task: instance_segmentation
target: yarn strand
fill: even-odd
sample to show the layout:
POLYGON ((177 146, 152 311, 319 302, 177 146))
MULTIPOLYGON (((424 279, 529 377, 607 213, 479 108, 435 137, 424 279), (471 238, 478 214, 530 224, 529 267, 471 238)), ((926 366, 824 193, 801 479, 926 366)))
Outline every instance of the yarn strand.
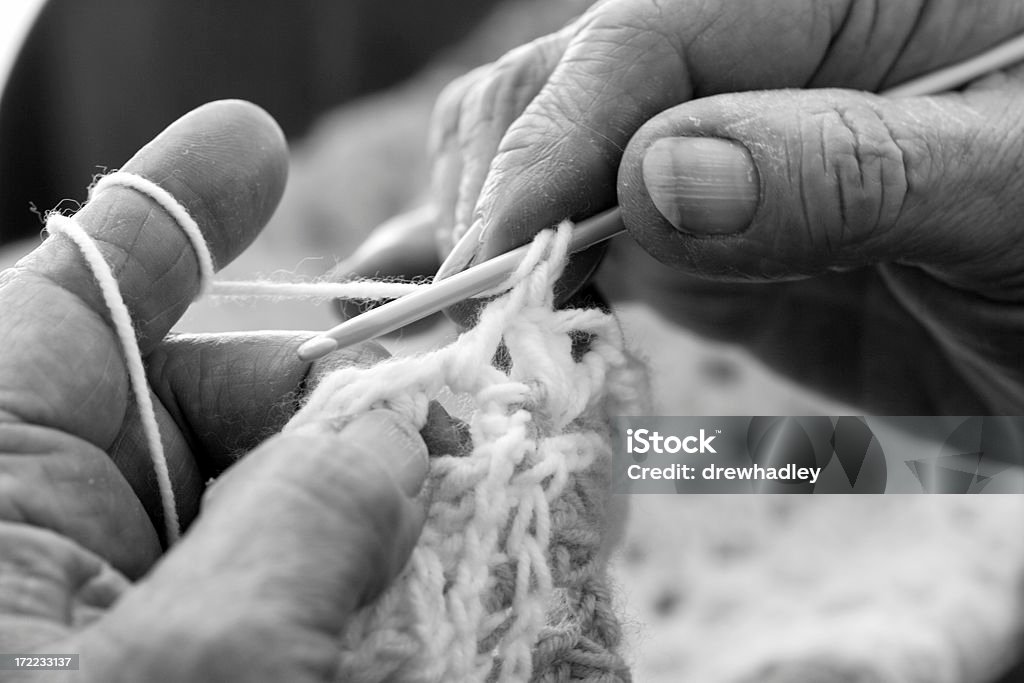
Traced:
POLYGON ((142 428, 156 476, 164 519, 167 542, 171 545, 179 539, 180 528, 175 495, 150 393, 150 389, 140 348, 136 336, 130 313, 122 296, 115 276, 93 239, 74 219, 53 212, 47 219, 46 230, 53 235, 63 235, 76 244, 98 284, 111 318, 115 333, 121 345, 131 389, 135 397, 142 428))
POLYGON ((133 173, 118 171, 99 178, 91 188, 89 196, 90 200, 112 187, 122 187, 132 189, 148 197, 158 204, 174 220, 190 242, 198 262, 200 281, 200 295, 206 292, 213 282, 215 267, 210 249, 197 223, 184 206, 169 192, 151 180, 133 173))
POLYGON ((392 282, 368 280, 356 280, 341 282, 280 282, 259 280, 239 281, 218 280, 214 281, 209 291, 209 296, 233 299, 265 298, 270 299, 300 299, 314 301, 323 301, 331 299, 353 299, 378 300, 398 298, 430 286, 429 284, 420 284, 408 282, 392 282))
MULTIPOLYGON (((284 428, 289 431, 309 422, 339 426, 355 414, 378 407, 393 409, 421 428, 426 424, 430 403, 447 392, 474 407, 467 419, 472 447, 470 454, 433 454, 425 496, 428 500, 425 528, 404 572, 376 603, 359 611, 340 635, 338 681, 424 683, 438 680, 560 683, 577 680, 607 683, 629 681, 629 671, 617 651, 620 639, 601 569, 602 535, 610 486, 610 414, 643 414, 640 373, 624 351, 622 333, 610 313, 554 309, 554 286, 565 267, 573 226, 569 222, 539 234, 507 281, 482 295, 494 298, 483 307, 476 326, 445 347, 416 356, 393 358, 371 367, 344 367, 327 374, 284 428), (589 340, 581 358, 574 358, 574 342, 582 337, 589 340), (491 364, 501 348, 508 359, 506 368, 491 364)), ((136 331, 116 278, 93 238, 72 217, 50 214, 46 229, 75 243, 96 280, 120 344, 160 492, 168 544, 177 541, 180 531, 174 492, 136 331)), ((429 284, 357 280, 346 282, 213 282, 213 259, 196 223, 174 197, 147 179, 120 171, 98 180, 90 196, 116 185, 142 192, 164 208, 187 236, 196 253, 202 291, 232 297, 385 299, 402 296, 429 284)))
POLYGON ((381 406, 397 411, 420 428, 425 424, 428 401, 446 392, 474 410, 467 418, 473 451, 460 454, 433 454, 428 482, 428 519, 406 570, 379 601, 357 614, 342 636, 338 681, 362 683, 468 681, 567 683, 571 680, 616 683, 629 680, 629 671, 617 650, 620 639, 602 570, 602 529, 610 486, 609 414, 643 414, 640 372, 623 351, 623 336, 611 315, 598 311, 555 310, 553 289, 564 268, 573 227, 568 223, 538 235, 510 279, 485 295, 498 296, 483 308, 475 326, 445 347, 413 357, 395 357, 373 366, 344 368, 324 377, 284 430, 312 423, 343 423, 349 416, 381 406), (573 340, 583 335, 591 341, 580 361, 573 358, 573 340), (507 372, 491 364, 501 345, 509 359, 507 372))
MULTIPOLYGON (((176 498, 150 392, 143 359, 130 313, 120 291, 116 277, 91 236, 72 218, 55 212, 48 215, 46 227, 48 233, 67 237, 76 244, 99 287, 105 304, 108 308, 115 333, 121 345, 131 388, 136 400, 140 421, 158 485, 168 546, 175 543, 180 535, 180 521, 177 512, 176 498)), ((215 270, 212 254, 199 226, 183 205, 169 192, 151 180, 133 173, 118 171, 99 178, 90 189, 89 196, 90 201, 109 188, 120 187, 134 190, 154 201, 172 218, 192 245, 199 272, 200 294, 208 290, 212 283, 215 270)))

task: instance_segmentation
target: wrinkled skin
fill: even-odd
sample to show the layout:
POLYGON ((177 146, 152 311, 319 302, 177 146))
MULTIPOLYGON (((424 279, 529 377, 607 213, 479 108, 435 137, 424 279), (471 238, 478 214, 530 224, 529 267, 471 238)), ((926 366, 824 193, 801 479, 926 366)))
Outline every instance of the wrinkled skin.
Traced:
MULTIPOLYGON (((296 350, 311 332, 164 337, 198 291, 197 263, 181 230, 148 197, 117 187, 99 195, 78 216, 112 265, 136 324, 151 383, 182 524, 190 527, 180 542, 166 552, 160 503, 119 346, 91 275, 70 240, 52 237, 0 278, 0 597, 0 652, 81 653, 80 672, 24 673, 24 680, 125 681, 332 681, 337 664, 337 636, 353 611, 373 598, 402 567, 423 525, 423 511, 414 498, 426 474, 427 447, 410 423, 389 410, 376 410, 354 419, 339 432, 313 425, 262 441, 285 423, 305 387, 333 366, 376 362, 385 352, 369 345, 329 356, 314 367, 297 359, 296 350), (205 494, 205 481, 227 470, 205 494)), ((163 185, 185 204, 203 228, 216 264, 226 264, 253 239, 272 212, 286 181, 287 155, 282 134, 263 110, 239 101, 209 104, 178 121, 124 166, 163 185)), ((434 437, 443 438, 444 428, 433 425, 434 437)))
MULTIPOLYGON (((469 264, 505 251, 565 217, 580 219, 619 203, 631 238, 613 245, 597 281, 612 300, 643 299, 671 320, 715 339, 738 343, 795 379, 878 413, 1020 413, 1024 406, 1024 364, 1019 344, 1024 332, 1024 244, 1019 216, 1024 206, 1022 68, 1014 68, 979 80, 961 92, 899 100, 871 94, 977 54, 1024 30, 1024 9, 1018 2, 818 0, 604 0, 565 29, 531 43, 451 84, 436 108, 432 140, 439 249, 443 256, 471 227, 478 245, 469 264), (652 201, 642 165, 654 142, 673 137, 712 137, 739 143, 756 166, 756 197, 747 228, 734 234, 704 235, 674 227, 652 201)), ((390 272, 387 260, 363 254, 378 272, 390 272)))

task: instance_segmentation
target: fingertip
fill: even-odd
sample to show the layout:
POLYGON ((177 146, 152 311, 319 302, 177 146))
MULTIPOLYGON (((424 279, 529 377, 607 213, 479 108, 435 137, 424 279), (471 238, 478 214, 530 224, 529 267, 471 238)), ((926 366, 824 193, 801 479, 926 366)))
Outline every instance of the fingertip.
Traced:
MULTIPOLYGON (((504 193, 500 199, 492 199, 493 192, 485 189, 485 197, 474 211, 474 222, 461 241, 466 242, 468 237, 473 237, 473 250, 466 265, 475 265, 493 258, 513 249, 528 243, 542 230, 554 227, 567 218, 566 208, 542 204, 535 189, 516 181, 503 185, 504 193)), ((501 183, 489 180, 488 186, 501 183)))
POLYGON ((303 424, 274 436, 233 466, 205 492, 202 513, 181 544, 160 565, 148 588, 162 585, 168 595, 181 594, 195 576, 206 576, 205 591, 214 596, 224 590, 259 591, 225 608, 238 610, 236 623, 244 623, 254 608, 260 614, 274 613, 277 624, 298 623, 328 633, 338 633, 353 610, 372 602, 403 568, 419 536, 425 516, 423 505, 407 492, 425 477, 425 465, 416 465, 417 449, 408 449, 409 466, 395 462, 394 453, 414 441, 406 428, 382 411, 372 411, 338 431, 330 420, 303 424))
POLYGON ((132 157, 122 170, 141 175, 159 184, 181 202, 201 227, 217 265, 222 266, 231 261, 253 241, 275 210, 286 186, 289 163, 287 143, 283 132, 275 120, 262 108, 244 100, 220 100, 203 105, 178 119, 132 157))
MULTIPOLYGON (((729 93, 700 98, 666 110, 649 120, 630 141, 619 169, 619 200, 628 232, 649 254, 675 269, 722 281, 774 281, 798 279, 887 262, 926 263, 963 279, 977 277, 969 255, 984 256, 986 279, 992 281, 992 254, 1002 253, 1018 233, 997 219, 974 222, 987 228, 964 241, 963 216, 989 216, 986 206, 977 205, 978 187, 993 188, 992 177, 1007 177, 1004 165, 990 150, 1008 140, 1005 130, 997 136, 986 133, 1001 129, 987 120, 984 107, 971 110, 975 127, 948 126, 964 112, 963 98, 888 98, 852 90, 812 89, 729 93), (950 169, 972 169, 964 176, 950 169), (944 153, 957 162, 944 164, 944 153)), ((1013 206, 1018 196, 1012 183, 1000 206, 1013 206)))
POLYGON ((659 138, 646 150, 641 165, 645 188, 655 207, 677 230, 694 235, 724 235, 738 233, 749 227, 759 203, 759 182, 757 169, 750 154, 743 145, 729 140, 710 137, 680 137, 659 138))
POLYGON ((307 424, 291 433, 308 438, 323 439, 330 444, 334 461, 318 478, 323 479, 325 473, 336 482, 331 502, 339 532, 336 547, 345 549, 346 560, 339 569, 347 589, 350 609, 370 604, 400 574, 415 546, 426 518, 425 506, 419 495, 428 476, 428 448, 411 421, 390 409, 376 409, 352 417, 337 433, 332 424, 307 424))
POLYGON ((649 254, 659 261, 673 267, 684 267, 693 252, 703 246, 702 241, 694 239, 692 233, 681 227, 685 224, 681 217, 682 212, 677 203, 659 207, 653 195, 660 191, 664 194, 672 193, 675 188, 668 177, 672 173, 665 167, 676 160, 674 156, 660 153, 665 151, 666 143, 658 144, 661 140, 688 134, 696 136, 701 133, 673 128, 670 117, 663 115, 654 118, 638 130, 626 148, 618 171, 617 186, 618 202, 622 212, 623 220, 631 238, 649 254), (655 166, 660 166, 659 173, 655 173, 655 166))
MULTIPOLYGON (((288 170, 287 146, 282 131, 265 111, 247 102, 230 100, 205 104, 174 122, 130 159, 121 170, 140 177, 171 197, 162 199, 145 189, 145 181, 129 187, 114 181, 93 196, 73 219, 92 239, 117 280, 116 284, 134 323, 142 352, 147 354, 181 316, 208 279, 208 264, 222 268, 250 244, 273 212, 283 192, 288 170), (198 227, 211 258, 207 259, 200 244, 190 229, 198 227), (179 203, 193 221, 184 220, 173 204, 179 203)), ((85 309, 107 316, 109 307, 96 284, 96 276, 69 240, 60 236, 47 240, 21 263, 26 270, 42 275, 76 297, 65 301, 57 291, 50 298, 51 304, 65 308, 64 318, 80 320, 85 309)))
POLYGON ((441 280, 461 272, 476 258, 482 247, 483 243, 482 221, 475 221, 473 225, 459 234, 456 242, 437 270, 435 276, 435 281, 441 280))

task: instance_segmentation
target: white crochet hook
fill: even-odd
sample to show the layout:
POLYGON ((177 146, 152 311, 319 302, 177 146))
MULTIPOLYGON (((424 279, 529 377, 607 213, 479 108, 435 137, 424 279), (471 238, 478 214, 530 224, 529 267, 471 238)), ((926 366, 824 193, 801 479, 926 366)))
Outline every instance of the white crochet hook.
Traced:
MULTIPOLYGON (((394 300, 344 322, 301 345, 297 351, 302 360, 313 360, 339 348, 369 340, 400 328, 499 285, 513 273, 529 248, 527 244, 432 284, 428 287, 394 300)), ((619 211, 616 207, 575 225, 568 249, 570 253, 576 253, 625 232, 619 211)))
MULTIPOLYGON (((297 353, 302 360, 309 361, 322 357, 337 349, 367 341, 400 328, 499 285, 514 271, 530 245, 524 245, 430 285, 426 288, 385 304, 335 326, 300 346, 297 353)), ((881 94, 892 97, 908 97, 930 95, 953 89, 991 72, 1010 66, 1024 59, 1024 36, 1017 36, 977 56, 886 90, 881 94)), ((614 208, 577 224, 569 248, 570 253, 578 252, 623 233, 624 229, 619 208, 614 208)))

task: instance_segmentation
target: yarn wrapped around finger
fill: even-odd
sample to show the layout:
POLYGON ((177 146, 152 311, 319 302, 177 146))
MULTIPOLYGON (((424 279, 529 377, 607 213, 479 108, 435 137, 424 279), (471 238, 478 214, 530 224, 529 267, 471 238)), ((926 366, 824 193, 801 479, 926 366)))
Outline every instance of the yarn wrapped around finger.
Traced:
MULTIPOLYGON (((539 233, 519 266, 482 309, 477 324, 446 347, 419 355, 393 358, 375 366, 342 368, 325 375, 284 429, 313 422, 340 427, 360 412, 382 407, 400 412, 422 429, 431 400, 457 404, 470 427, 471 452, 434 455, 422 495, 428 512, 424 531, 404 571, 380 599, 357 614, 339 637, 339 682, 570 681, 612 682, 630 680, 629 670, 618 652, 621 636, 606 575, 608 555, 616 539, 611 488, 611 416, 647 413, 647 383, 643 366, 626 352, 621 330, 612 315, 596 309, 555 310, 553 290, 567 262, 572 224, 539 233)), ((160 490, 168 544, 179 536, 175 499, 135 331, 116 279, 91 237, 73 218, 51 213, 47 229, 76 243, 102 292, 122 349, 160 490)), ((92 194, 120 186, 148 195, 178 223, 197 253, 201 290, 217 290, 209 250, 197 225, 181 204, 154 181, 120 171, 100 179, 92 194)), ((231 293, 305 297, 322 295, 328 283, 277 286, 273 283, 228 283, 220 286, 231 293)), ((421 286, 361 281, 330 290, 333 296, 385 299, 421 286)))

